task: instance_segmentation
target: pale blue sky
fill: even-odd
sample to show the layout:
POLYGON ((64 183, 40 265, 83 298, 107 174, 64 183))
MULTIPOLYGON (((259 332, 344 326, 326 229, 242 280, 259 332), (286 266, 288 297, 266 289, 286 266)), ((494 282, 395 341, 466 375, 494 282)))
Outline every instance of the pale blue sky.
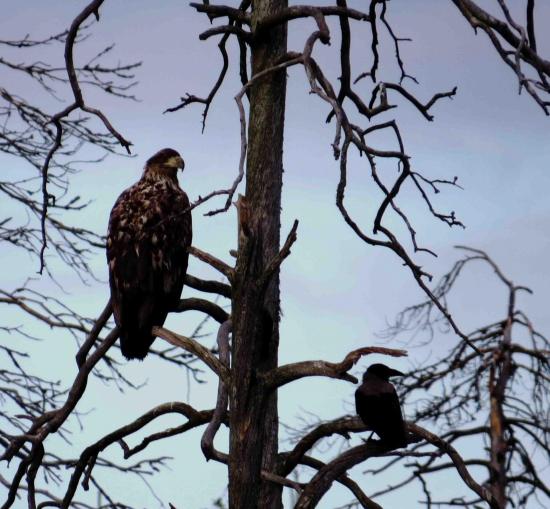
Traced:
MULTIPOLYGON (((454 101, 441 100, 434 108, 435 122, 429 123, 406 103, 383 118, 397 118, 414 166, 432 177, 458 178, 465 191, 447 189, 434 201, 443 211, 454 210, 468 228, 451 230, 428 215, 417 196, 407 195, 401 203, 415 223, 420 244, 435 250, 440 258, 417 257, 428 271, 440 276, 456 258, 452 245, 465 244, 487 250, 513 280, 531 287, 536 295, 522 298, 534 322, 544 332, 550 325, 547 310, 550 293, 548 265, 550 200, 548 119, 527 95, 518 96, 515 76, 500 62, 484 34, 476 35, 450 2, 392 0, 387 13, 399 35, 415 39, 401 48, 408 71, 419 79, 421 85, 407 84, 422 100, 458 85, 454 101)), ((297 217, 300 221, 298 240, 282 271, 281 363, 314 358, 340 360, 349 350, 378 342, 374 335, 404 306, 422 297, 410 274, 392 253, 366 246, 346 227, 334 204, 339 169, 330 152, 334 126, 325 126, 326 106, 309 93, 302 69, 289 70, 286 129, 283 211, 283 236, 297 217)), ((187 163, 180 183, 192 199, 232 182, 238 166, 239 120, 233 97, 240 88, 234 59, 221 93, 212 106, 205 134, 201 134, 201 107, 193 106, 174 114, 161 114, 187 92, 205 95, 217 76, 220 60, 215 39, 200 43, 196 35, 209 26, 207 20, 184 3, 173 0, 158 2, 109 0, 101 10, 101 21, 92 27, 93 36, 75 51, 77 62, 111 42, 116 42, 116 60, 143 60, 135 92, 141 102, 118 102, 88 90, 88 103, 102 108, 117 128, 134 143, 135 159, 111 157, 99 165, 87 166, 73 180, 74 192, 95 200, 78 222, 104 233, 110 208, 120 192, 139 177, 144 160, 161 147, 170 146, 180 151, 187 163)), ((127 367, 136 380, 149 380, 146 388, 123 394, 94 380, 78 408, 94 412, 84 418, 84 429, 76 432, 73 454, 105 433, 134 418, 157 403, 187 397, 186 377, 150 358, 127 367)), ((205 462, 199 450, 199 431, 153 447, 150 452, 175 456, 171 469, 152 481, 160 497, 180 509, 208 507, 213 498, 224 492, 224 466, 205 462)), ((0 26, 3 39, 14 39, 29 33, 39 38, 65 29, 84 2, 7 0, 0 26)), ((297 417, 310 411, 328 420, 351 410, 349 401, 355 387, 342 381, 305 380, 281 391, 281 420, 296 425, 297 417)), ((463 292, 452 304, 459 324, 466 330, 501 315, 505 300, 487 271, 478 270, 462 288, 463 292)), ((194 211, 194 244, 228 261, 236 242, 235 211, 211 219, 202 216, 208 205, 194 211)), ((58 332, 37 347, 31 363, 49 377, 69 379, 74 373, 74 343, 58 332)), ((82 285, 70 270, 50 260, 73 305, 89 315, 97 315, 108 298, 107 284, 82 285)), ((365 160, 352 159, 347 197, 350 210, 361 217, 372 206, 371 183, 365 177, 365 160)), ((36 261, 7 252, 2 255, 13 269, 2 275, 2 287, 15 287, 37 268, 36 261)), ((370 66, 369 27, 353 23, 357 36, 353 43, 356 75, 370 66)), ((154 507, 158 505, 138 483, 120 480, 120 488, 128 492, 128 501, 138 507, 154 507)), ((43 103, 53 113, 64 106, 39 95, 23 78, 1 84, 43 103)), ((214 405, 215 385, 210 383, 190 388, 191 403, 202 409, 214 405)), ((333 46, 317 49, 318 60, 335 78, 338 49, 337 30, 333 30, 333 46)), ((289 30, 289 48, 299 50, 313 23, 302 21, 289 30)), ((189 334, 196 318, 185 316, 170 318, 168 326, 189 334)), ((346 502, 349 494, 336 488, 318 507, 326 508, 346 502)), ((30 170, 17 160, 1 156, 2 169, 27 175, 30 170)), ((92 262, 99 277, 105 281, 107 273, 103 254, 99 252, 92 262)), ((440 352, 458 339, 451 335, 439 337, 431 348, 440 352)), ((190 273, 213 277, 213 273, 193 259, 190 273)), ((359 475, 355 477, 368 493, 371 483, 386 483, 359 475)), ((401 499, 379 499, 385 507, 403 507, 401 499)), ((549 35, 539 40, 542 55, 550 53, 549 35)), ((62 63, 62 48, 55 46, 47 55, 62 63)), ((550 6, 539 5, 539 19, 549 20, 550 6)), ((35 284, 51 292, 57 291, 47 278, 35 284)), ((424 359, 427 349, 410 351, 412 360, 424 359)), ((396 80, 394 63, 380 78, 396 80)), ((149 426, 148 431, 161 430, 169 418, 149 426)), ((407 360, 391 361, 396 368, 407 368, 407 360)), ((370 83, 357 88, 369 95, 370 83)), ((359 370, 372 361, 364 359, 359 370)), ((349 4, 361 9, 361 1, 349 4)), ((234 57, 235 43, 228 45, 234 57)), ((392 55, 388 45, 383 56, 392 55)))

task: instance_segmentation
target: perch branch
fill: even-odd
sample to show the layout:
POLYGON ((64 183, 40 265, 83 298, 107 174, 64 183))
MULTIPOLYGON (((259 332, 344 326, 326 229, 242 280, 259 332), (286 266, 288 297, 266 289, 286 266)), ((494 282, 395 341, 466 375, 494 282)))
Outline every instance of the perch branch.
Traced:
POLYGON ((174 346, 180 347, 197 356, 219 376, 222 378, 225 383, 229 382, 229 369, 219 361, 209 350, 193 339, 180 335, 162 327, 154 326, 152 330, 152 334, 163 339, 174 346))

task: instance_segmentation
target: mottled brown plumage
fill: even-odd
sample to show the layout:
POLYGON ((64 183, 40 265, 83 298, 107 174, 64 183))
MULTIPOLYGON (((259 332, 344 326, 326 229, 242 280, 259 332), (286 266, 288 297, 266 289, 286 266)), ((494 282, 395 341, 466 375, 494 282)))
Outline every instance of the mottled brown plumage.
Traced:
POLYGON ((148 160, 140 180, 120 195, 111 211, 107 240, 107 254, 112 304, 115 320, 120 329, 120 345, 123 355, 129 359, 144 359, 154 339, 150 329, 155 325, 162 326, 169 312, 179 301, 188 264, 188 249, 192 239, 192 223, 188 197, 178 184, 176 175, 178 167, 183 169, 184 163, 180 155, 173 149, 163 149, 148 160))

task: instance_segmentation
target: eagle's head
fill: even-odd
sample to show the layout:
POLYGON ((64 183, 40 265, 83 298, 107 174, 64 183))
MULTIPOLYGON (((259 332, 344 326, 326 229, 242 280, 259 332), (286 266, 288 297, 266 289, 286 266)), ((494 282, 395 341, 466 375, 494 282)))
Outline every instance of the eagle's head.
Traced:
POLYGON ((381 363, 372 364, 363 375, 363 378, 369 374, 374 375, 381 379, 388 381, 389 378, 393 376, 402 376, 405 374, 397 370, 391 368, 381 363))
POLYGON ((157 177, 160 176, 169 178, 177 181, 176 175, 178 169, 184 169, 185 164, 183 159, 179 153, 175 150, 170 148, 166 148, 159 151, 146 161, 144 176, 153 175, 157 177))

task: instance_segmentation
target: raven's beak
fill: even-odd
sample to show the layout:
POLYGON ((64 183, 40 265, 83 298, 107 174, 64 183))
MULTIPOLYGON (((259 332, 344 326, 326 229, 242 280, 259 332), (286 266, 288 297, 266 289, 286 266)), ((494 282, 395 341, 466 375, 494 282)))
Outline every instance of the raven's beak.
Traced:
POLYGON ((389 377, 396 376, 405 376, 405 374, 399 371, 394 369, 390 369, 389 376, 389 377))

